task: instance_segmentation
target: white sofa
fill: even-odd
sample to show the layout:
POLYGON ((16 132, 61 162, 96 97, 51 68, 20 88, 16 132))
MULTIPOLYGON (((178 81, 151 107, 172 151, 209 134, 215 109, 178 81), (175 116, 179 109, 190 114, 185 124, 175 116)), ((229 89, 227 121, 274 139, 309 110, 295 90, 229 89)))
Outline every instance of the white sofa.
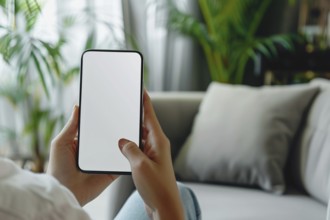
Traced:
MULTIPOLYGON (((330 82, 323 80, 317 80, 312 82, 320 87, 320 91, 314 99, 309 111, 305 113, 303 126, 298 132, 285 169, 287 185, 287 189, 284 195, 277 195, 258 189, 216 184, 209 184, 201 182, 185 182, 194 191, 200 203, 203 219, 210 220, 214 219, 237 220, 325 220, 330 189, 330 82)), ((201 92, 188 92, 184 93, 152 93, 152 101, 158 117, 164 131, 171 141, 174 159, 176 157, 180 148, 191 131, 194 119, 205 93, 201 92)), ((110 220, 114 217, 126 199, 134 189, 130 175, 121 178, 111 186, 110 199, 110 220)))

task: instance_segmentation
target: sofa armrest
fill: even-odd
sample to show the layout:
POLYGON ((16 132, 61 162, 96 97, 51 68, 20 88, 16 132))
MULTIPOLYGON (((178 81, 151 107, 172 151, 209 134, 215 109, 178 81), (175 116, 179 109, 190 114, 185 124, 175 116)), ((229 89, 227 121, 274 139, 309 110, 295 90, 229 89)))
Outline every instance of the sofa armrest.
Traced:
MULTIPOLYGON (((184 141, 191 131, 193 120, 198 110, 201 101, 204 95, 203 92, 165 92, 160 93, 151 93, 150 95, 156 114, 165 134, 166 134, 171 142, 172 156, 175 157, 184 141)), ((126 200, 133 191, 135 189, 131 176, 123 176, 110 185, 110 196, 109 219, 113 219, 115 217, 126 200)))

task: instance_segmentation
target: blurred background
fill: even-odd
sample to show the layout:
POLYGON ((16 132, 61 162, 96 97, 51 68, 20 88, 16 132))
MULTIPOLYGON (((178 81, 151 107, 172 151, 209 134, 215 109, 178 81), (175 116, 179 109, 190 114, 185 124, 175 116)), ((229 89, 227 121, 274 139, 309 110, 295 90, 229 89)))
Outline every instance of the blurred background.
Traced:
POLYGON ((81 53, 87 49, 121 49, 140 50, 144 56, 144 70, 145 86, 151 91, 204 91, 211 81, 234 84, 244 84, 254 86, 303 83, 317 77, 330 78, 330 0, 175 0, 68 0, 0 0, 0 155, 10 157, 26 168, 38 172, 43 172, 46 164, 50 142, 63 126, 73 107, 79 100, 79 70, 81 53))

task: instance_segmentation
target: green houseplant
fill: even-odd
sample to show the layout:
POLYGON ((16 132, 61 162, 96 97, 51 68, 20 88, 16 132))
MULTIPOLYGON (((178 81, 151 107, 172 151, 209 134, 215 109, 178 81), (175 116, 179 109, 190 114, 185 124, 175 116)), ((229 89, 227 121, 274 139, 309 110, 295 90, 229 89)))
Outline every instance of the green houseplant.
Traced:
POLYGON ((59 39, 55 42, 48 42, 34 35, 34 30, 37 20, 41 13, 41 5, 39 1, 33 0, 28 0, 8 1, 2 0, 0 4, 1 9, 6 18, 6 25, 0 26, 2 33, 0 40, 0 53, 4 61, 8 64, 9 68, 16 79, 14 82, 8 82, 0 87, 0 95, 4 96, 13 105, 15 109, 20 109, 25 126, 24 127, 21 135, 25 134, 29 136, 32 155, 34 163, 33 170, 37 172, 43 172, 46 157, 48 149, 43 146, 49 146, 51 138, 57 125, 63 117, 61 114, 54 114, 47 102, 51 99, 50 91, 60 84, 72 74, 73 70, 68 71, 64 75, 62 68, 63 58, 60 52, 62 47, 65 43, 64 36, 60 34, 59 39), (41 103, 43 99, 47 100, 42 105, 41 103))
POLYGON ((260 24, 271 4, 273 0, 199 0, 198 3, 203 18, 202 22, 193 16, 179 10, 171 0, 168 7, 169 13, 168 25, 170 29, 178 31, 182 33, 193 37, 201 46, 205 55, 212 80, 227 83, 238 84, 243 83, 244 75, 247 63, 251 60, 257 59, 260 54, 269 58, 277 55, 278 46, 289 50, 293 49, 292 35, 278 35, 266 37, 257 37, 257 31, 260 24))
MULTIPOLYGON (((57 92, 62 96, 63 90, 79 73, 79 66, 68 67, 66 58, 63 53, 63 48, 72 46, 69 39, 71 30, 82 25, 86 27, 85 35, 85 40, 82 40, 80 49, 83 50, 97 47, 97 25, 101 25, 107 29, 107 39, 111 38, 116 42, 111 42, 111 47, 115 47, 114 43, 120 47, 124 46, 116 36, 113 25, 109 22, 101 20, 96 15, 97 11, 94 0, 85 0, 85 8, 74 13, 69 10, 65 12, 59 12, 60 24, 57 28, 58 39, 51 41, 46 41, 34 33, 38 20, 42 14, 43 0, 0 0, 0 14, 7 19, 4 25, 0 25, 0 53, 3 59, 8 65, 10 69, 11 80, 0 85, 0 96, 5 97, 19 113, 24 125, 23 131, 14 131, 8 128, 0 127, 0 138, 5 134, 13 140, 27 136, 28 142, 23 143, 31 148, 32 154, 32 160, 34 164, 33 170, 37 172, 42 172, 47 158, 49 145, 52 137, 57 128, 63 127, 64 119, 63 113, 53 108, 54 98, 53 94, 57 92)), ((102 48, 109 46, 110 42, 102 42, 102 48)))

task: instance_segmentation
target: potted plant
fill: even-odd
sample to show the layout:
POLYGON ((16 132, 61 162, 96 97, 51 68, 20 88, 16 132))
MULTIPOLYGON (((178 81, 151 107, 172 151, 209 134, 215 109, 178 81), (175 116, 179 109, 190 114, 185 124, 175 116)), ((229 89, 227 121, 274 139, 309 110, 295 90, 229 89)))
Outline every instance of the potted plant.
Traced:
POLYGON ((179 10, 175 5, 173 1, 169 1, 169 12, 168 25, 170 29, 178 31, 181 33, 191 36, 201 45, 205 55, 212 80, 226 83, 239 84, 243 82, 247 64, 250 60, 257 60, 259 55, 271 58, 277 55, 278 48, 283 48, 287 50, 293 50, 293 39, 296 36, 288 35, 276 35, 265 37, 257 37, 257 31, 265 14, 271 5, 272 0, 199 0, 198 3, 203 18, 201 21, 192 15, 187 14, 179 10))
MULTIPOLYGON (((14 107, 22 119, 24 126, 22 130, 17 132, 7 128, 0 127, 0 136, 6 134, 11 138, 13 143, 24 135, 30 141, 23 144, 30 146, 32 154, 32 160, 34 165, 32 169, 37 172, 43 172, 48 153, 48 148, 55 131, 64 125, 64 121, 63 112, 58 111, 59 102, 56 107, 53 93, 58 93, 60 101, 65 87, 71 82, 79 72, 79 66, 68 67, 66 58, 63 55, 63 47, 70 46, 69 33, 76 27, 81 27, 83 24, 86 28, 86 38, 82 41, 80 50, 84 50, 96 47, 97 41, 97 30, 96 26, 99 25, 106 28, 108 32, 107 39, 111 38, 119 47, 123 47, 124 43, 119 40, 114 32, 115 27, 110 22, 99 19, 96 15, 96 10, 94 0, 85 0, 85 7, 77 13, 72 13, 71 11, 61 12, 61 24, 57 27, 57 31, 58 38, 53 41, 46 41, 35 34, 34 29, 36 28, 38 19, 42 14, 43 1, 35 0, 0 0, 0 9, 2 14, 7 18, 6 25, 0 25, 0 53, 3 59, 10 67, 12 75, 11 79, 0 86, 0 96, 5 97, 14 107)), ((102 42, 102 48, 109 46, 110 42, 102 42)), ((134 42, 134 38, 129 38, 130 42, 134 42)), ((114 42, 111 42, 111 46, 114 47, 114 42)), ((124 34, 125 30, 120 29, 124 34)))
POLYGON ((32 169, 36 172, 43 172, 47 151, 43 146, 49 146, 51 138, 55 129, 61 118, 63 118, 61 114, 56 115, 51 111, 49 103, 50 98, 50 90, 54 90, 68 78, 70 74, 74 74, 72 70, 65 73, 62 69, 63 58, 60 52, 62 47, 65 43, 65 37, 59 33, 60 37, 54 42, 49 42, 42 39, 35 35, 34 30, 37 20, 41 13, 41 6, 37 0, 15 1, 0 1, 0 6, 7 19, 7 25, 0 26, 2 33, 0 40, 0 52, 4 60, 9 66, 16 79, 8 85, 1 85, 0 94, 6 97, 21 114, 25 125, 22 133, 29 136, 34 165, 32 169))

